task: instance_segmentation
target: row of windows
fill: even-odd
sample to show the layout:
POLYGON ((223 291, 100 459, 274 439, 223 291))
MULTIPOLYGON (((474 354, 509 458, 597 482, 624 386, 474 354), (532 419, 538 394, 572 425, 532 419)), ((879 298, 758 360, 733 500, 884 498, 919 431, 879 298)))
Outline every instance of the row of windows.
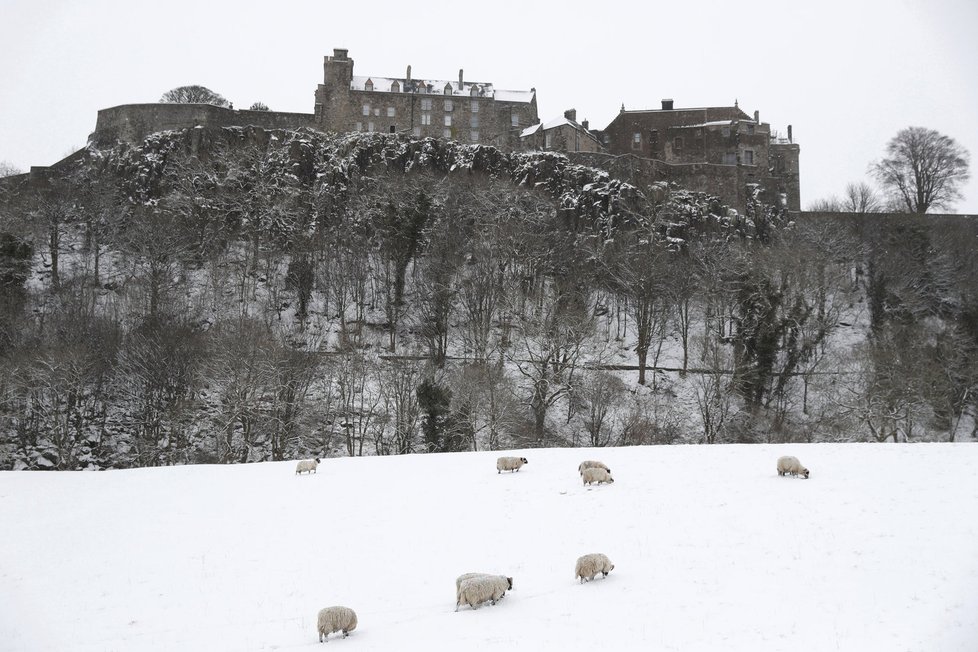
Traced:
MULTIPOLYGON (((360 131, 373 132, 377 130, 374 122, 371 121, 366 123, 366 129, 363 122, 355 122, 355 130, 360 131)), ((471 142, 479 142, 480 134, 479 130, 471 130, 469 134, 471 142)), ((446 128, 442 130, 444 138, 452 138, 452 131, 446 123, 446 128)), ((416 138, 421 136, 421 126, 415 126, 411 131, 416 138)), ((388 129, 389 133, 397 133, 396 125, 390 125, 388 129)))
MULTIPOLYGON (((369 104, 363 104, 363 115, 368 116, 380 117, 380 108, 376 107, 372 109, 369 104)), ((513 113, 510 118, 510 122, 513 127, 520 127, 520 117, 518 113, 513 113)), ((421 113, 421 124, 426 125, 431 125, 431 113, 421 113)), ((469 126, 475 129, 479 127, 479 116, 474 115, 469 118, 469 126)), ((421 100, 421 111, 431 111, 431 100, 421 100)), ((394 107, 390 106, 387 109, 387 118, 393 118, 397 116, 397 112, 394 107)), ((452 116, 446 114, 445 119, 445 127, 452 127, 452 116)), ((445 111, 452 111, 451 100, 445 100, 445 111)), ((479 104, 476 102, 472 102, 472 113, 478 113, 479 104)), ((639 147, 641 147, 641 134, 635 134, 639 147)))
MULTIPOLYGON (((362 113, 365 117, 371 115, 371 110, 375 116, 380 116, 380 108, 371 108, 371 104, 364 104, 362 107, 362 113)), ((421 99, 421 111, 431 111, 433 107, 433 101, 430 99, 421 99)), ((454 104, 453 100, 444 100, 444 110, 451 113, 454 109, 454 104)), ((470 103, 470 111, 473 113, 479 113, 479 104, 476 100, 470 103)), ((394 107, 387 107, 387 117, 393 117, 397 114, 394 107)))

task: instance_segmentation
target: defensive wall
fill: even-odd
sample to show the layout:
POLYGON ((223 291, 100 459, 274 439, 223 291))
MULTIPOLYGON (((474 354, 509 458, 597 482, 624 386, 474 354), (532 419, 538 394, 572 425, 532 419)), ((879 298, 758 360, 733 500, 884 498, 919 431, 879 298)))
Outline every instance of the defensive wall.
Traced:
POLYGON ((314 114, 292 113, 269 111, 235 110, 207 104, 149 103, 123 105, 105 109, 99 111, 95 130, 89 139, 97 146, 107 146, 117 141, 139 143, 149 134, 160 131, 185 129, 198 126, 219 127, 242 126, 255 126, 267 129, 295 129, 303 127, 317 128, 314 114))

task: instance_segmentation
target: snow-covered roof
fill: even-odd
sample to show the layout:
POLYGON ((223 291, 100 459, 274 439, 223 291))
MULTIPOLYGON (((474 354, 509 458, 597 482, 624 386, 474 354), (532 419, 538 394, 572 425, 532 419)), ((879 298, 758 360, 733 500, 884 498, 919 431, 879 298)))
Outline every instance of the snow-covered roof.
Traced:
POLYGON ((487 97, 502 101, 530 103, 535 95, 535 91, 496 90, 491 83, 474 82, 464 81, 460 88, 457 80, 452 81, 446 80, 412 79, 409 83, 405 78, 392 78, 373 76, 352 76, 350 90, 365 91, 368 80, 373 84, 372 90, 376 92, 391 92, 391 86, 395 81, 398 85, 398 90, 393 92, 413 92, 413 88, 423 84, 428 89, 427 93, 433 95, 444 95, 446 86, 451 84, 451 97, 487 97))
POLYGON ((526 128, 521 132, 520 137, 524 138, 529 136, 540 130, 546 131, 563 126, 569 126, 578 131, 579 131, 598 142, 598 139, 579 123, 570 119, 565 116, 561 116, 544 123, 539 123, 526 128))

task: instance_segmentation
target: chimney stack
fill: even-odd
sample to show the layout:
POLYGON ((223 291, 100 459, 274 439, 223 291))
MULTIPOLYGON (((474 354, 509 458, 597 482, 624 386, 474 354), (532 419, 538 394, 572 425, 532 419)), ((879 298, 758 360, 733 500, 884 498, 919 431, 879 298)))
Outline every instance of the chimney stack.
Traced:
POLYGON ((589 121, 585 118, 581 123, 582 127, 587 131, 589 131, 589 121))
POLYGON ((793 142, 792 135, 792 125, 788 125, 787 130, 789 144, 793 142))
POLYGON ((411 81, 411 65, 408 65, 406 71, 406 82, 410 83, 411 81))
POLYGON ((334 48, 334 59, 341 61, 348 59, 348 49, 334 48))
POLYGON ((463 85, 463 69, 460 69, 459 72, 458 83, 458 87, 461 92, 463 85))
POLYGON ((661 99, 662 110, 673 110, 673 99, 661 99))
POLYGON ((576 121, 576 109, 572 109, 564 110, 564 117, 571 121, 576 121))
POLYGON ((754 114, 754 120, 756 124, 760 125, 759 115, 759 111, 755 109, 754 114))

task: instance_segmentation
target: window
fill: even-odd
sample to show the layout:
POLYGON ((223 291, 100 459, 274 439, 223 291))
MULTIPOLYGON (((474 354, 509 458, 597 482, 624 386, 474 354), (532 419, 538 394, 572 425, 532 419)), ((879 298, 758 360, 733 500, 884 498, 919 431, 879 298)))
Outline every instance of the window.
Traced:
POLYGON ((356 122, 355 125, 355 131, 359 131, 358 132, 363 130, 363 123, 361 122, 356 122))
POLYGON ((511 126, 514 127, 518 127, 520 123, 519 116, 518 114, 512 114, 511 117, 511 126))
POLYGON ((390 125, 389 128, 389 133, 396 133, 396 125, 390 125))
POLYGON ((368 104, 364 104, 362 109, 362 113, 365 117, 370 115, 370 105, 368 104))
POLYGON ((477 96, 479 92, 478 86, 474 85, 470 87, 470 96, 477 96))
POLYGON ((479 105, 478 101, 472 101, 471 104, 471 112, 474 113, 478 113, 479 109, 479 105))
POLYGON ((421 101, 421 111, 430 111, 432 108, 432 100, 429 98, 423 98, 421 101))
POLYGON ((446 138, 451 138, 452 136, 452 130, 449 128, 445 128, 443 131, 443 136, 446 138))
POLYGON ((380 115, 380 109, 378 108, 374 108, 373 110, 373 114, 375 117, 379 117, 380 115))
POLYGON ((734 153, 724 153, 723 156, 722 163, 728 165, 735 165, 737 162, 737 155, 734 153))
POLYGON ((368 122, 368 132, 374 132, 375 129, 374 124, 373 122, 368 122))
POLYGON ((674 140, 673 147, 674 151, 681 151, 683 148, 683 137, 675 137, 674 140))
POLYGON ((449 128, 452 124, 452 116, 450 115, 445 115, 444 118, 444 125, 449 128))
POLYGON ((631 145, 632 149, 641 149, 642 143, 641 132, 634 132, 631 145))
POLYGON ((552 145, 552 134, 550 133, 545 133, 545 148, 549 149, 552 145))
POLYGON ((365 83, 364 88, 367 91, 373 91, 373 84, 372 80, 368 79, 365 83))
POLYGON ((449 112, 453 111, 454 106, 452 100, 445 100, 444 103, 444 111, 449 112))
POLYGON ((413 128, 412 132, 414 137, 420 137, 421 133, 421 128, 417 126, 413 128))
POLYGON ((479 131, 475 130, 474 130, 470 132, 470 138, 471 142, 479 142, 479 131))
POLYGON ((470 126, 474 129, 479 127, 479 116, 477 115, 472 115, 470 118, 470 126))
POLYGON ((755 133, 755 126, 752 122, 747 125, 747 134, 752 135, 755 133))
POLYGON ((754 165, 754 150, 745 150, 743 156, 743 163, 747 165, 754 165))
POLYGON ((453 90, 451 85, 449 82, 444 88, 443 94, 446 95, 451 95, 453 94, 453 90))
POLYGON ((393 117, 397 114, 396 113, 395 107, 387 107, 387 117, 393 117))
POLYGON ((390 91, 396 93, 400 91, 400 87, 398 82, 397 81, 393 81, 390 88, 390 91))
POLYGON ((422 113, 421 116, 421 124, 424 125, 431 125, 431 114, 429 113, 422 113))

